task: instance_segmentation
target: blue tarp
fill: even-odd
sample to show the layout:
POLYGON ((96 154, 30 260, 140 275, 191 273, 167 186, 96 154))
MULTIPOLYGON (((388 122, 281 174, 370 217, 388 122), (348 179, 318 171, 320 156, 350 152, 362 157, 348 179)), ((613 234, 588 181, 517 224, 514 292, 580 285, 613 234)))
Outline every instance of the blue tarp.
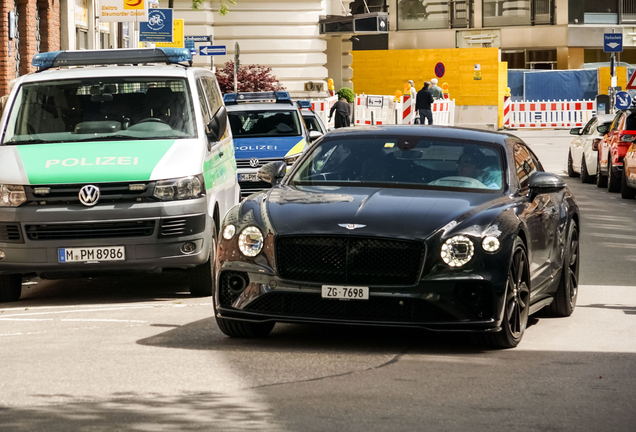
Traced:
POLYGON ((524 73, 524 92, 525 100, 594 100, 598 92, 598 70, 565 70, 563 71, 529 71, 524 73))
POLYGON ((508 70, 508 85, 511 89, 512 99, 517 100, 537 101, 544 100, 594 100, 598 92, 598 70, 592 70, 521 70, 508 70))

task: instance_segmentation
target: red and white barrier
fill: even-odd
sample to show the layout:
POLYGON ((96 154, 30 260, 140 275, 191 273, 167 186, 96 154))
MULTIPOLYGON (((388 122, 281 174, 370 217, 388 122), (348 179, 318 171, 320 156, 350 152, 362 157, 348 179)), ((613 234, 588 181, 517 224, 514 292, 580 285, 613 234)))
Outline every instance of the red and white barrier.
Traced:
POLYGON ((503 127, 507 129, 511 128, 510 127, 511 111, 511 101, 510 96, 504 96, 503 113, 503 127))
POLYGON ((528 101, 510 102, 510 109, 507 114, 505 108, 506 101, 504 99, 504 117, 503 119, 504 127, 515 128, 545 128, 562 127, 567 128, 584 126, 596 113, 595 101, 528 101))
MULTIPOLYGON (((443 99, 441 100, 436 100, 431 107, 433 116, 433 125, 439 125, 452 126, 454 123, 455 100, 443 99)), ((401 124, 414 124, 415 114, 415 101, 408 95, 403 95, 401 105, 399 111, 401 114, 401 124)))
POLYGON ((335 121, 333 117, 329 122, 329 114, 331 109, 338 99, 338 96, 331 96, 327 98, 321 99, 311 100, 312 108, 321 119, 327 128, 335 128, 335 121))
POLYGON ((375 95, 356 95, 354 110, 354 125, 378 125, 395 124, 395 115, 396 105, 391 96, 375 95), (381 106, 373 106, 371 101, 380 102, 381 99, 381 106))

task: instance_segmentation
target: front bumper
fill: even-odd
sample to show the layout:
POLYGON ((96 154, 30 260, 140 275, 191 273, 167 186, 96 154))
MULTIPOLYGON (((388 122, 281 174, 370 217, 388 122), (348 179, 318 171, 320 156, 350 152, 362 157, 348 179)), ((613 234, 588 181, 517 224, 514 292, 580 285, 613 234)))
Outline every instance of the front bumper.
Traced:
POLYGON ((324 323, 410 327, 449 331, 500 331, 504 286, 498 286, 477 275, 431 280, 423 279, 416 286, 402 287, 370 287, 369 300, 338 300, 321 298, 321 284, 295 283, 279 278, 266 266, 241 261, 227 261, 222 264, 218 263, 220 270, 217 276, 217 291, 214 299, 217 316, 228 319, 257 322, 269 321, 301 323, 324 323), (240 281, 241 277, 245 281, 244 288, 240 281))
POLYGON ((206 262, 209 256, 212 223, 207 211, 206 197, 187 201, 106 204, 88 208, 78 205, 27 206, 15 208, 4 208, 0 214, 0 249, 6 257, 0 262, 0 273, 36 273, 40 275, 85 275, 118 272, 122 270, 158 272, 165 268, 191 268, 206 262), (59 263, 59 248, 104 247, 125 246, 125 261, 75 262, 59 263), (196 244, 195 251, 185 254, 181 249, 185 241, 196 244))

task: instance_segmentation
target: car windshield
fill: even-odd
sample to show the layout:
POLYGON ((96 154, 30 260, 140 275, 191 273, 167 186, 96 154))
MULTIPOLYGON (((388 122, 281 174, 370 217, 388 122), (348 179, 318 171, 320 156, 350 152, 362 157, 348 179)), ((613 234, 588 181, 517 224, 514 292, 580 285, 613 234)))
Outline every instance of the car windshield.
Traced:
POLYGON ((29 83, 22 85, 13 106, 5 132, 4 144, 54 143, 99 140, 138 140, 195 137, 195 126, 190 94, 185 79, 164 79, 137 77, 124 77, 106 78, 102 77, 29 83))
POLYGON ((293 185, 378 185, 384 187, 411 187, 472 189, 486 191, 501 190, 503 186, 502 156, 498 149, 487 144, 465 141, 423 139, 416 137, 387 138, 383 137, 323 140, 319 145, 314 147, 288 181, 293 185))
POLYGON ((245 111, 234 111, 227 113, 232 130, 233 136, 237 138, 246 138, 266 136, 268 137, 277 136, 296 136, 301 135, 301 128, 299 116, 295 110, 249 110, 245 111))
POLYGON ((309 131, 317 131, 323 133, 323 131, 321 127, 317 118, 317 117, 309 115, 310 116, 303 116, 306 126, 309 131))

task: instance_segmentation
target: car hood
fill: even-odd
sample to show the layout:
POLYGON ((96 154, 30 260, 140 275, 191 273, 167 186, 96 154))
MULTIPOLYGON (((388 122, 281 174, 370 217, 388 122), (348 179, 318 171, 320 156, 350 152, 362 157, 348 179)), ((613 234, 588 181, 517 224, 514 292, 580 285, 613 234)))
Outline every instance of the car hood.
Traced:
POLYGON ((450 222, 467 217, 478 209, 488 206, 490 202, 500 197, 500 193, 483 193, 440 190, 380 188, 299 187, 279 186, 271 190, 267 201, 269 218, 273 228, 279 234, 338 234, 353 233, 360 235, 386 236, 401 238, 426 238, 450 222))

